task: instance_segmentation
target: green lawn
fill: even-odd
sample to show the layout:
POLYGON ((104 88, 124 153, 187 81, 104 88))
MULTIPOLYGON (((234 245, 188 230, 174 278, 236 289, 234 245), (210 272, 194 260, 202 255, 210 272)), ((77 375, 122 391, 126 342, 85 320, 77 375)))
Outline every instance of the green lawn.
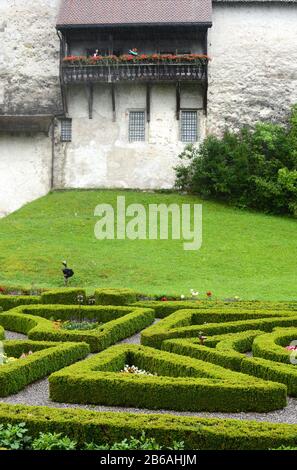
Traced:
POLYGON ((199 251, 183 251, 182 241, 118 240, 97 241, 94 235, 94 226, 97 219, 93 215, 95 206, 102 202, 115 204, 117 195, 126 195, 126 204, 135 203, 199 203, 200 199, 190 196, 181 196, 173 193, 168 194, 102 190, 55 192, 24 207, 19 211, 0 221, 0 284, 29 287, 32 283, 40 287, 52 287, 63 286, 60 262, 66 258, 76 274, 70 285, 86 287, 91 290, 99 286, 130 287, 145 293, 188 295, 191 287, 204 294, 210 289, 218 299, 237 295, 244 299, 297 300, 297 221, 237 210, 212 202, 203 202, 203 245, 199 251))

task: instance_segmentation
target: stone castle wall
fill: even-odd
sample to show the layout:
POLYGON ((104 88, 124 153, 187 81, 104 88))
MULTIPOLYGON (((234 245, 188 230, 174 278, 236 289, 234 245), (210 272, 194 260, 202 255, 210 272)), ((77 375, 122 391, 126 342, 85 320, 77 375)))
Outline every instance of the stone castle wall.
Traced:
POLYGON ((208 120, 207 125, 208 133, 220 133, 226 128, 238 129, 241 124, 252 124, 259 120, 266 120, 278 122, 286 121, 291 105, 297 101, 297 3, 275 2, 256 2, 229 3, 222 2, 214 2, 213 15, 213 25, 209 33, 209 53, 212 58, 209 73, 209 87, 208 120))
POLYGON ((55 30, 56 18, 60 0, 0 0, 0 114, 48 114, 61 112, 61 103, 59 81, 59 40, 55 30))

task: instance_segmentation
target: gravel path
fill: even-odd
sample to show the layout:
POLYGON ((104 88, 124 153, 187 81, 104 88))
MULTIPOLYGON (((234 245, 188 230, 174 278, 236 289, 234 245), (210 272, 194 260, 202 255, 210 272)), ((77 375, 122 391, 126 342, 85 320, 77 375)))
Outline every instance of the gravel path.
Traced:
MULTIPOLYGON (((124 412, 122 411, 144 414, 158 413, 159 414, 169 414, 183 416, 213 418, 248 420, 254 420, 262 422, 297 424, 297 398, 288 398, 288 405, 284 409, 266 413, 244 413, 198 412, 180 412, 164 410, 150 410, 134 408, 115 407, 88 405, 82 405, 55 403, 49 399, 49 385, 47 377, 28 386, 23 390, 16 394, 5 398, 0 398, 0 403, 15 404, 22 404, 40 406, 47 406, 55 408, 76 408, 101 412, 109 411, 116 412, 124 412)), ((119 343, 140 344, 141 332, 125 339, 119 343)), ((25 335, 6 331, 5 335, 7 339, 26 339, 25 335)), ((160 321, 156 319, 155 323, 160 321)))
POLYGON ((109 411, 116 412, 123 412, 123 411, 142 414, 144 413, 149 414, 153 413, 195 417, 216 418, 246 420, 255 420, 261 422, 283 423, 292 424, 297 424, 297 398, 289 398, 287 407, 281 410, 265 413, 223 413, 215 412, 211 413, 207 412, 180 412, 164 410, 150 410, 134 408, 115 407, 86 405, 65 404, 52 402, 49 398, 49 388, 48 379, 44 379, 30 385, 20 392, 5 398, 0 398, 0 403, 18 404, 22 404, 38 406, 47 406, 55 408, 76 408, 101 412, 109 411))
POLYGON ((5 333, 5 339, 10 340, 26 340, 27 338, 27 336, 23 334, 9 331, 6 330, 5 333))

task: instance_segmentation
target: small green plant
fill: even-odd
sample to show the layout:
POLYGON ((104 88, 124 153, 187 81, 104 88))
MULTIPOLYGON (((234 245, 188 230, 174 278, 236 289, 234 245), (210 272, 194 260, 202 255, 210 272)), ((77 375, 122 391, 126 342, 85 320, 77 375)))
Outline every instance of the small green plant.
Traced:
POLYGON ((70 321, 68 321, 62 324, 62 329, 65 330, 92 330, 97 328, 100 324, 101 323, 95 322, 88 322, 84 321, 80 322, 70 321))
POLYGON ((115 443, 111 445, 107 444, 103 445, 98 445, 94 443, 87 443, 84 450, 163 450, 184 450, 184 442, 178 442, 174 441, 171 447, 164 447, 157 443, 156 438, 150 438, 146 436, 145 432, 143 432, 140 438, 131 437, 123 440, 121 442, 115 443))
POLYGON ((40 433, 39 437, 35 439, 32 443, 32 449, 37 451, 42 450, 65 450, 67 451, 76 450, 77 442, 72 440, 68 436, 64 436, 60 433, 40 433))
POLYGON ((28 449, 32 438, 27 435, 28 431, 25 423, 20 423, 15 425, 9 424, 5 425, 0 425, 0 447, 12 450, 23 450, 28 449))

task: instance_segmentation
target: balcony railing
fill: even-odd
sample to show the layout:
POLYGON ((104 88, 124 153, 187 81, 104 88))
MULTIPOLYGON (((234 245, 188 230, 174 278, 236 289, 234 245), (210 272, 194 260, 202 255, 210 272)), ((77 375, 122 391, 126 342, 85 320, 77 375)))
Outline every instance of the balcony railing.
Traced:
POLYGON ((113 83, 125 81, 142 81, 146 82, 171 81, 200 81, 202 82, 207 80, 207 62, 198 62, 178 63, 134 63, 124 64, 120 63, 112 64, 99 64, 93 65, 77 64, 73 65, 66 62, 62 63, 62 76, 64 84, 83 83, 91 83, 102 82, 113 83))

